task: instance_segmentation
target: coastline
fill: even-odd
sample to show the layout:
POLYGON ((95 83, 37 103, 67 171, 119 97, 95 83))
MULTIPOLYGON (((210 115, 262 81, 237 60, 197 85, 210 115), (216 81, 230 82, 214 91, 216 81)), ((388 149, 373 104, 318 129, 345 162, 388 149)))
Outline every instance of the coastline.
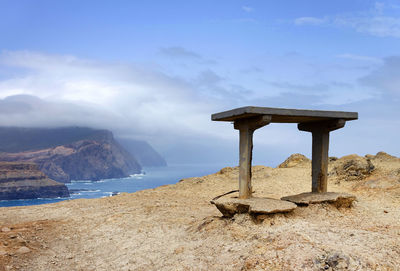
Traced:
POLYGON ((50 198, 23 200, 16 200, 0 201, 0 207, 27 206, 53 203, 68 200, 72 200, 84 198, 99 198, 109 196, 109 193, 117 192, 124 193, 130 193, 146 189, 151 189, 163 185, 172 184, 177 182, 181 179, 193 176, 200 176, 217 172, 221 166, 215 165, 198 165, 188 164, 190 165, 180 164, 177 165, 173 164, 166 167, 147 167, 143 168, 142 173, 123 178, 117 178, 105 179, 97 181, 80 180, 72 181, 66 184, 69 190, 72 190, 79 193, 78 190, 84 193, 78 194, 71 193, 71 196, 66 198, 50 198), (96 192, 82 191, 87 189, 92 190, 96 190, 96 192))

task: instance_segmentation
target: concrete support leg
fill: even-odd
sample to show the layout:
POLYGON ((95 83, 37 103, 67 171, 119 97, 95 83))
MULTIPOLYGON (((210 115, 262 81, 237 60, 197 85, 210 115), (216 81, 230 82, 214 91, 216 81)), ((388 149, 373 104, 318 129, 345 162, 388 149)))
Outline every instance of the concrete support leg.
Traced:
POLYGON ((234 128, 239 130, 240 139, 239 146, 239 199, 247 199, 251 197, 252 193, 251 177, 252 177, 251 171, 252 161, 253 138, 253 134, 255 130, 269 124, 271 120, 271 116, 265 115, 266 116, 253 117, 237 120, 234 123, 234 128))
POLYGON ((341 119, 337 119, 333 120, 323 121, 318 122, 300 123, 298 125, 298 129, 302 131, 312 132, 312 192, 319 193, 323 193, 327 192, 328 161, 329 141, 329 133, 334 130, 342 128, 345 124, 345 120, 341 119))
POLYGON ((252 156, 253 142, 253 136, 254 130, 247 128, 249 127, 244 127, 238 131, 240 131, 239 164, 239 199, 245 199, 250 198, 252 193, 251 176, 252 176, 251 169, 252 156))
POLYGON ((328 164, 329 135, 329 131, 313 131, 312 134, 312 192, 316 192, 320 193, 327 192, 327 186, 328 164))

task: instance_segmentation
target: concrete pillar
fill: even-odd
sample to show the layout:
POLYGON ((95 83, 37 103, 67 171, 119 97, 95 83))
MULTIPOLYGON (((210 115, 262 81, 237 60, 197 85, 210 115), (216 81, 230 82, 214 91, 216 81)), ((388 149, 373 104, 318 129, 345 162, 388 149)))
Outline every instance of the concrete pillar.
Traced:
POLYGON ((313 131, 312 134, 312 192, 319 192, 317 193, 327 192, 327 181, 328 167, 329 135, 329 131, 313 131))
POLYGON ((239 144, 239 198, 243 199, 250 198, 252 193, 251 177, 252 177, 251 169, 252 161, 253 137, 254 130, 248 128, 248 127, 244 127, 239 130, 240 135, 239 144))
POLYGON ((329 157, 328 153, 329 149, 329 132, 344 127, 346 121, 342 119, 337 119, 335 120, 323 121, 303 123, 298 123, 298 129, 302 131, 312 132, 312 192, 321 193, 327 192, 327 188, 328 164, 329 157))
POLYGON ((271 120, 271 116, 262 116, 260 117, 255 117, 237 120, 234 123, 234 128, 239 130, 239 198, 244 199, 250 198, 252 194, 252 190, 251 179, 252 175, 251 171, 252 161, 253 139, 253 134, 255 130, 269 124, 271 120))

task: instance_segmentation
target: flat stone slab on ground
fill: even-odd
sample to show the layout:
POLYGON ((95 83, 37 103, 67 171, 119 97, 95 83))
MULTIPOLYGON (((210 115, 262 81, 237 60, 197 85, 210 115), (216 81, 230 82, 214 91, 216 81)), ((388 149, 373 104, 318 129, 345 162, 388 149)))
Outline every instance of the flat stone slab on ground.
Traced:
POLYGON ((343 193, 332 192, 318 193, 308 192, 290 196, 282 197, 281 200, 289 201, 297 204, 298 205, 306 205, 320 203, 331 203, 338 207, 350 207, 355 199, 357 198, 351 194, 343 193))
POLYGON ((259 198, 253 197, 248 199, 244 199, 223 197, 216 200, 212 202, 225 217, 231 217, 238 213, 248 213, 252 215, 271 214, 276 213, 280 213, 289 212, 295 209, 298 206, 292 202, 275 199, 267 198, 259 198))

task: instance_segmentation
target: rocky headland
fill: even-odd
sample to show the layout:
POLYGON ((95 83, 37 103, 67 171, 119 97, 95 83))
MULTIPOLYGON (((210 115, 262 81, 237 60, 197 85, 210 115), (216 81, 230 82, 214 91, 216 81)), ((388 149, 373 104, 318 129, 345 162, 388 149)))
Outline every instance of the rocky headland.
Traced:
POLYGON ((12 127, 0 127, 0 152, 11 153, 16 153, 30 151, 35 151, 54 148, 58 146, 61 146, 84 140, 95 141, 99 142, 106 141, 113 141, 125 150, 142 166, 154 167, 167 165, 165 160, 148 142, 141 140, 136 140, 128 138, 114 138, 110 131, 101 129, 95 129, 84 127, 71 127, 49 128, 34 128, 12 127))
MULTIPOLYGON (((133 156, 116 142, 111 132, 106 130, 94 130, 86 128, 82 128, 87 133, 83 133, 79 128, 72 128, 75 134, 68 130, 62 129, 61 132, 67 132, 68 137, 63 140, 58 138, 54 139, 53 136, 60 136, 62 135, 53 131, 46 135, 46 130, 40 130, 36 133, 45 135, 49 140, 48 146, 35 133, 30 141, 32 143, 31 148, 35 147, 41 149, 34 149, 17 152, 4 152, 0 153, 0 161, 9 161, 28 162, 37 164, 42 171, 48 176, 56 181, 66 183, 72 180, 97 180, 111 178, 120 178, 141 172, 141 166, 133 156), (56 145, 69 140, 77 140, 61 145, 56 145), (77 129, 80 134, 75 131, 77 129)), ((10 144, 2 149, 10 151, 20 150, 21 147, 10 148, 15 144, 10 144)), ((11 137, 6 139, 11 142, 11 137)), ((30 137, 28 133, 25 137, 30 137)))
POLYGON ((119 178, 126 177, 132 174, 141 172, 141 167, 135 159, 128 153, 117 145, 114 140, 105 140, 101 141, 89 140, 82 140, 73 143, 52 148, 35 151, 31 151, 16 153, 0 153, 0 161, 20 161, 29 162, 37 164, 42 171, 51 178, 59 182, 67 183, 73 180, 92 180, 92 181, 109 178, 119 178))
POLYGON ((50 179, 42 172, 41 172, 36 164, 16 162, 0 162, 0 200, 28 199, 41 198, 69 197, 69 192, 66 186, 63 184, 50 179))
MULTIPOLYGON (((213 270, 399 270, 400 260, 400 159, 382 152, 376 155, 331 157, 329 165, 328 191, 344 192, 356 196, 357 200, 349 207, 339 207, 328 203, 299 206, 290 213, 265 215, 260 217, 243 214, 237 214, 232 217, 224 217, 210 201, 215 197, 238 188, 238 167, 228 167, 208 176, 188 178, 175 184, 129 194, 125 193, 116 196, 99 199, 82 199, 37 206, 0 208, 0 270, 213 270)), ((311 164, 304 156, 297 155, 290 158, 279 167, 253 166, 253 182, 254 196, 276 198, 311 191, 311 164)), ((232 198, 238 194, 228 194, 232 198)))
POLYGON ((154 150, 152 146, 145 141, 122 138, 116 138, 116 141, 121 144, 121 146, 134 156, 142 167, 162 167, 167 166, 166 160, 155 150, 154 150))

